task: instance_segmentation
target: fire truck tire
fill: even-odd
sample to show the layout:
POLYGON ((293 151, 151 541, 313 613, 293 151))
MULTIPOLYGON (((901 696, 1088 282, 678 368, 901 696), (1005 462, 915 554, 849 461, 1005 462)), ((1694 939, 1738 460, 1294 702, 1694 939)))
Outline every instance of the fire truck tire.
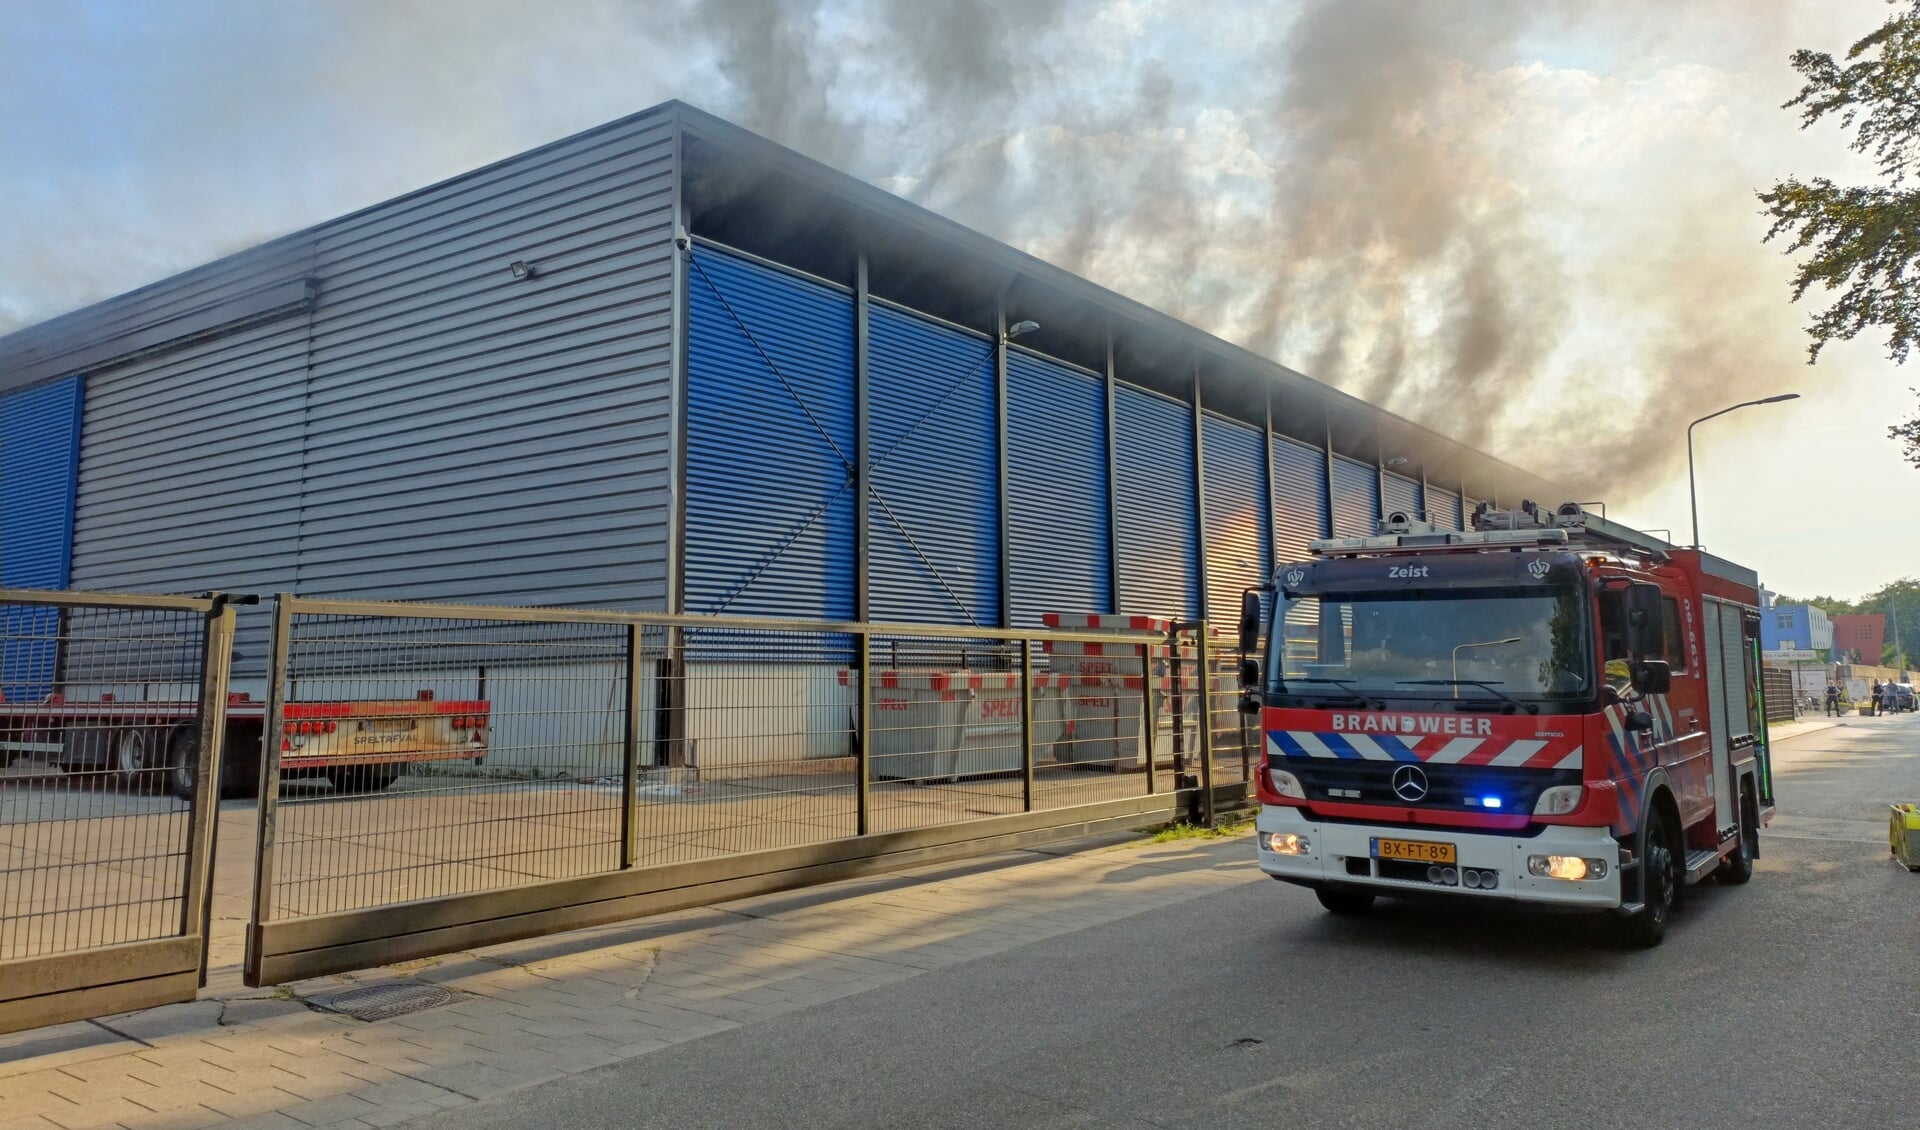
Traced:
POLYGON ((1628 944, 1636 948, 1652 948, 1663 941, 1680 896, 1681 880, 1678 861, 1672 846, 1677 842, 1669 820, 1657 807, 1650 806, 1642 837, 1641 866, 1643 870, 1642 908, 1622 922, 1623 932, 1628 944))
POLYGON ((1716 872, 1716 877, 1722 884, 1735 885, 1745 884, 1751 879, 1758 850, 1758 827, 1757 808, 1753 801, 1751 788, 1743 788, 1739 810, 1739 828, 1738 845, 1733 853, 1724 861, 1716 872))
POLYGON ((1315 893, 1322 906, 1330 913, 1343 916, 1354 916, 1363 914, 1370 910, 1376 899, 1376 895, 1370 892, 1325 886, 1316 888, 1315 893))

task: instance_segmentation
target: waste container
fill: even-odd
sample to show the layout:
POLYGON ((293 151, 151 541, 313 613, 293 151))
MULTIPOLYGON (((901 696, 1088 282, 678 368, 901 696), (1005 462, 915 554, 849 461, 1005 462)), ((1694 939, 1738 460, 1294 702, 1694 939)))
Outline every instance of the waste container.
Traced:
MULTIPOLYGON (((871 712, 872 728, 865 738, 871 778, 925 783, 1023 771, 1021 675, 1017 672, 915 669, 873 671, 871 712)), ((1061 737, 1065 724, 1056 677, 1036 674, 1032 698, 1035 759, 1040 761, 1061 737)), ((859 673, 841 670, 841 684, 855 686, 859 673)))

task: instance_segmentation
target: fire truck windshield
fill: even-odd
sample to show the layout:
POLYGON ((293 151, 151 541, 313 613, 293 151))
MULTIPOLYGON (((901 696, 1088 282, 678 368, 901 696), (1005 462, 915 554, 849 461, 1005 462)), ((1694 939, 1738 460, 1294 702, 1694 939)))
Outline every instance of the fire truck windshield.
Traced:
POLYGON ((1295 597, 1279 604, 1275 621, 1281 630, 1270 632, 1267 693, 1274 702, 1332 699, 1446 701, 1471 709, 1585 699, 1593 694, 1593 650, 1586 607, 1576 588, 1531 587, 1507 589, 1394 590, 1295 597))

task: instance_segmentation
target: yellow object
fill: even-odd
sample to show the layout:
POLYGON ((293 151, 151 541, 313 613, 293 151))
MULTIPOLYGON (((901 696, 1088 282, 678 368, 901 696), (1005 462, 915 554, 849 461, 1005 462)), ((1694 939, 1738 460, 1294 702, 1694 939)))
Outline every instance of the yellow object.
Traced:
POLYGON ((1889 837, 1890 849, 1896 860, 1910 871, 1920 872, 1920 805, 1910 804, 1893 804, 1891 808, 1889 837))

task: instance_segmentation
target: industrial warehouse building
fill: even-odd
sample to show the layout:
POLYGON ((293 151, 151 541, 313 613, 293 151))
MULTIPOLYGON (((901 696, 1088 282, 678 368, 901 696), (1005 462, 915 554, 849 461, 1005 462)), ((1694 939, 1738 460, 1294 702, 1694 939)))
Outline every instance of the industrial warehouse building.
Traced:
MULTIPOLYGON (((0 338, 0 585, 94 590, 271 593, 986 626, 1036 626, 1045 612, 1128 612, 1183 619, 1233 616, 1240 591, 1320 535, 1370 533, 1383 511, 1417 511, 1456 528, 1478 500, 1561 499, 1562 492, 1532 476, 679 103, 669 103, 0 338)), ((239 649, 258 657, 265 616, 254 616, 239 649)))

